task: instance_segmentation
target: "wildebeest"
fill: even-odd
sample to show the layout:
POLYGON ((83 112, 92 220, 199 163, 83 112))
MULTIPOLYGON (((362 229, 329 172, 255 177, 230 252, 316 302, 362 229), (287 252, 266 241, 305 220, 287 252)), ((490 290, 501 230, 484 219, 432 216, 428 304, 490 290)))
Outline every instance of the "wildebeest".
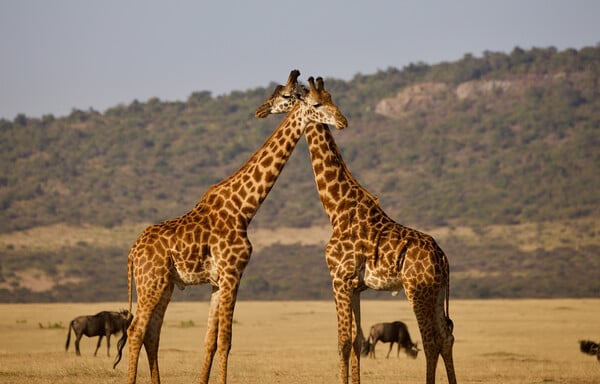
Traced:
POLYGON ((592 341, 585 340, 581 340, 583 341, 580 341, 580 350, 581 352, 589 355, 596 356, 598 361, 600 362, 600 346, 599 344, 592 341))
POLYGON ((102 339, 105 335, 107 339, 107 356, 110 356, 110 335, 120 332, 125 335, 132 318, 128 310, 123 310, 118 312, 103 311, 91 316, 80 316, 73 319, 70 323, 66 343, 65 350, 68 351, 71 335, 71 329, 75 332, 76 338, 75 343, 76 353, 79 357, 81 355, 79 345, 81 337, 84 335, 91 337, 99 336, 98 342, 94 354, 95 357, 101 344, 102 339))
POLYGON ((368 348, 364 353, 364 355, 368 353, 370 357, 375 358, 375 346, 378 341, 386 343, 391 343, 386 357, 388 359, 394 343, 398 343, 397 350, 397 356, 399 356, 400 349, 404 349, 406 354, 414 359, 416 358, 419 350, 417 344, 413 343, 411 339, 406 325, 400 321, 396 321, 389 323, 379 323, 375 324, 371 327, 367 344, 368 348))

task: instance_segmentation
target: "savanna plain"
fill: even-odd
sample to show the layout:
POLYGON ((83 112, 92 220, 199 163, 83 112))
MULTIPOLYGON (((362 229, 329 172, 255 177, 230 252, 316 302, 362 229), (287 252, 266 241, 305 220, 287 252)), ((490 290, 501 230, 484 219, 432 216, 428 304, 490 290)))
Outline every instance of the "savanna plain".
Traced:
MULTIPOLYGON (((600 299, 549 299, 545 300, 451 300, 450 310, 455 326, 454 358, 458 381, 462 383, 558 383, 591 384, 600 382, 600 363, 593 357, 580 353, 578 342, 581 338, 600 341, 600 299)), ((308 301, 264 302, 240 301, 236 307, 232 348, 229 361, 229 382, 254 384, 277 383, 336 383, 338 379, 335 306, 332 301, 308 301)), ((68 325, 75 316, 125 308, 126 303, 96 303, 90 304, 55 303, 51 304, 0 304, 0 383, 86 383, 122 383, 127 381, 127 351, 117 369, 112 368, 118 336, 111 339, 111 357, 106 357, 106 341, 102 343, 97 357, 93 356, 97 338, 83 338, 81 342, 82 357, 75 356, 73 338, 69 350, 64 352, 68 325)), ((190 383, 198 381, 203 350, 203 343, 208 306, 207 302, 172 302, 168 308, 162 333, 159 355, 162 381, 166 383, 190 383)), ((377 344, 377 360, 365 357, 361 360, 362 383, 425 383, 425 359, 422 351, 414 361, 402 353, 397 358, 395 347, 389 359, 384 358, 389 345, 377 344)), ((366 301, 362 302, 363 324, 366 334, 371 324, 384 321, 403 320, 407 325, 414 341, 421 342, 414 315, 405 300, 383 301, 366 301)), ((142 351, 137 382, 145 383, 150 381, 146 356, 142 351)), ((436 382, 447 383, 443 365, 440 359, 436 382)), ((216 382, 216 365, 210 382, 216 382)))

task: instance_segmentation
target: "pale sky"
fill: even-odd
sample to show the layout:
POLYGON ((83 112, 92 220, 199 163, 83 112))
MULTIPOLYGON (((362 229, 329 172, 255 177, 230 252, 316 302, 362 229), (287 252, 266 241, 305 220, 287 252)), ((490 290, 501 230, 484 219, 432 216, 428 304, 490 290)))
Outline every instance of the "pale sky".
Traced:
POLYGON ((266 86, 272 81, 283 82, 292 68, 301 69, 303 82, 311 75, 350 80, 357 74, 367 75, 392 67, 400 69, 411 63, 424 62, 428 64, 458 60, 468 53, 479 57, 485 51, 510 53, 516 45, 524 49, 554 47, 560 50, 597 45, 600 41, 600 1, 592 0, 445 0, 368 0, 304 0, 300 1, 270 0, 209 1, 105 0, 0 0, 0 118, 12 119, 19 113, 34 117, 52 113, 57 117, 67 115, 74 109, 104 111, 108 108, 156 97, 164 101, 185 101, 193 91, 210 91, 214 96, 266 86))

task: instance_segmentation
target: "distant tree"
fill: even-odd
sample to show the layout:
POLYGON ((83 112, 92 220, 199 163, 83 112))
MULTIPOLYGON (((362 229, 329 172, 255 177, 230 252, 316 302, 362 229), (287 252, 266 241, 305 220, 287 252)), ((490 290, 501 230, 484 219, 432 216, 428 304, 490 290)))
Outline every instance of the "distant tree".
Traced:
POLYGON ((49 124, 55 121, 55 118, 53 114, 46 114, 42 116, 42 122, 45 124, 49 124))
POLYGON ((69 116, 68 117, 68 121, 72 123, 79 122, 84 122, 88 120, 89 116, 89 114, 79 109, 73 108, 69 116))
POLYGON ((212 99, 212 95, 210 91, 200 91, 196 92, 193 92, 188 98, 188 103, 194 104, 195 103, 203 103, 212 99))
POLYGON ((22 126, 26 126, 28 122, 28 119, 25 114, 20 114, 16 115, 13 121, 14 124, 17 125, 22 126))

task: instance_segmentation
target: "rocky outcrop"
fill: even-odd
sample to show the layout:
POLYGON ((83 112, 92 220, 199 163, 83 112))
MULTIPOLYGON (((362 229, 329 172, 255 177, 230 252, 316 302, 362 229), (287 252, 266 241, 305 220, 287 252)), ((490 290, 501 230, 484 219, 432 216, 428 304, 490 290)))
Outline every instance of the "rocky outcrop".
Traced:
POLYGON ((514 86, 514 82, 506 80, 475 80, 462 83, 455 87, 452 87, 445 83, 435 82, 422 83, 409 86, 401 90, 395 97, 383 99, 377 104, 375 110, 379 114, 391 118, 401 118, 410 113, 417 111, 429 110, 438 106, 442 103, 458 100, 473 99, 508 91, 514 86))
POLYGON ((455 88, 454 93, 458 99, 463 100, 463 99, 479 97, 498 92, 503 92, 508 91, 513 83, 511 81, 503 80, 496 80, 480 81, 476 80, 462 83, 455 88))
POLYGON ((446 83, 430 82, 412 85, 403 89, 393 98, 382 99, 376 106, 375 111, 381 115, 392 118, 399 118, 406 114, 416 110, 433 108, 438 103, 442 102, 448 96, 450 88, 446 83))
POLYGON ((493 101, 495 97, 508 93, 512 95, 523 95, 525 91, 535 86, 547 86, 549 82, 572 82, 576 88, 578 83, 589 81, 582 73, 568 73, 561 72, 552 74, 530 74, 523 76, 500 80, 475 80, 464 82, 456 86, 441 82, 425 82, 408 86, 400 90, 395 97, 382 99, 377 104, 375 110, 378 114, 395 119, 399 119, 416 112, 429 111, 433 108, 439 107, 445 104, 458 101, 486 99, 493 101))

